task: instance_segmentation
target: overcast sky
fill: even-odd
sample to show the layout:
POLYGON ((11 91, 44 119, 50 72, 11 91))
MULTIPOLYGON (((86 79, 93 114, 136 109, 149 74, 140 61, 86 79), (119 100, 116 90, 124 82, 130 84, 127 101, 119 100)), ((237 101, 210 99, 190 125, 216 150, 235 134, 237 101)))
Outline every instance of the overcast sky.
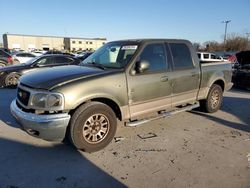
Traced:
MULTIPOLYGON (((225 27, 225 24, 221 23, 224 20, 232 20, 228 25, 228 33, 237 33, 244 34, 250 32, 250 0, 212 0, 208 1, 202 0, 110 0, 44 0, 14 0, 8 1, 2 0, 0 3, 0 35, 7 32, 14 34, 48 35, 53 36, 94 37, 106 37, 109 41, 118 39, 139 38, 182 38, 191 40, 193 42, 204 42, 210 40, 222 41, 225 27)), ((1 36, 0 42, 3 41, 1 36)))

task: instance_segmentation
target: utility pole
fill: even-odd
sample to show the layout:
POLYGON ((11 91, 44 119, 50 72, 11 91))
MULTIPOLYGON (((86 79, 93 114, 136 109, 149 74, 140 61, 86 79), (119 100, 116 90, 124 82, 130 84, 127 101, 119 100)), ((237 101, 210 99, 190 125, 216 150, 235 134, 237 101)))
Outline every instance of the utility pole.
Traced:
POLYGON ((245 33, 247 37, 247 40, 249 40, 250 32, 246 32, 248 33, 245 33))
POLYGON ((221 22, 224 23, 225 23, 225 28, 224 41, 224 52, 226 49, 225 50, 226 46, 227 30, 227 24, 231 22, 231 20, 225 20, 221 22))

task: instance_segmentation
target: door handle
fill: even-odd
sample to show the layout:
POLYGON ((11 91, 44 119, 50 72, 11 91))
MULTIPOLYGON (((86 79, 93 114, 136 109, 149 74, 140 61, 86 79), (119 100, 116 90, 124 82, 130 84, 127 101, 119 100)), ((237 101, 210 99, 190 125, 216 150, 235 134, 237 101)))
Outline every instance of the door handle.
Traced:
POLYGON ((196 72, 191 72, 191 77, 195 77, 196 76, 196 72))
POLYGON ((164 82, 168 81, 168 76, 164 76, 163 77, 162 76, 160 80, 162 81, 160 82, 164 82))

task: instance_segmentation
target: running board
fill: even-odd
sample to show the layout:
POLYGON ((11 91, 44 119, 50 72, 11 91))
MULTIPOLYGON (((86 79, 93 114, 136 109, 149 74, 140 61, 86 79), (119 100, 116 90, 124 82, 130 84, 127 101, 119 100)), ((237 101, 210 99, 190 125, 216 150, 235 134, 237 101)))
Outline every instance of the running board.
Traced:
POLYGON ((190 111, 195 108, 198 108, 200 106, 199 103, 194 103, 194 104, 183 107, 179 109, 174 110, 169 112, 166 112, 159 114, 159 116, 146 119, 132 121, 130 122, 126 122, 125 125, 127 127, 131 127, 138 126, 142 124, 146 123, 162 118, 167 118, 172 116, 178 113, 186 111, 190 111))

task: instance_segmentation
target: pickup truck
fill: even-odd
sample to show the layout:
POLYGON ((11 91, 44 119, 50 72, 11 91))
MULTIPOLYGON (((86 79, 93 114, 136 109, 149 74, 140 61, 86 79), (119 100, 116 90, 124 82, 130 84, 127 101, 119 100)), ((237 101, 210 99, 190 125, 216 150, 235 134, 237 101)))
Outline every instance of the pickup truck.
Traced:
POLYGON ((210 113, 215 112, 220 108, 224 91, 232 87, 231 79, 232 73, 230 63, 209 63, 201 65, 192 44, 186 40, 152 39, 144 39, 142 40, 128 40, 109 42, 99 49, 78 65, 56 67, 51 69, 38 71, 22 76, 17 91, 17 97, 11 103, 11 112, 26 132, 30 135, 50 141, 61 140, 68 137, 74 146, 78 149, 88 152, 98 151, 108 145, 112 140, 116 131, 118 120, 123 121, 125 126, 136 126, 163 117, 168 117, 179 112, 190 110, 198 107, 210 113))

